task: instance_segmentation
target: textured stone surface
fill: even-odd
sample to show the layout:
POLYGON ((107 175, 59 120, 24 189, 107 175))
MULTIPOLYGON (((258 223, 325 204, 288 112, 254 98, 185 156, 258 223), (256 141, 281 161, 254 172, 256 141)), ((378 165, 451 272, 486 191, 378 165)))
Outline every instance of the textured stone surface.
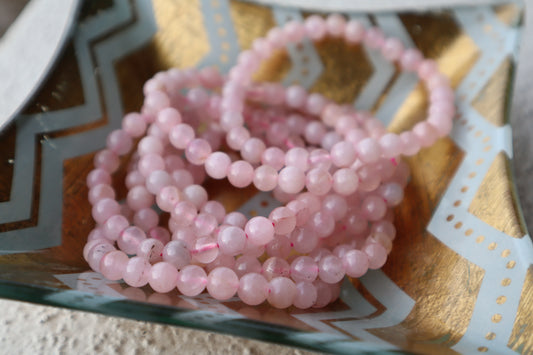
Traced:
POLYGON ((3 311, 0 320, 0 353, 37 354, 145 354, 272 354, 283 355, 296 354, 312 354, 298 349, 230 336, 183 328, 117 318, 77 311, 73 311, 6 300, 0 300, 0 307, 3 311))

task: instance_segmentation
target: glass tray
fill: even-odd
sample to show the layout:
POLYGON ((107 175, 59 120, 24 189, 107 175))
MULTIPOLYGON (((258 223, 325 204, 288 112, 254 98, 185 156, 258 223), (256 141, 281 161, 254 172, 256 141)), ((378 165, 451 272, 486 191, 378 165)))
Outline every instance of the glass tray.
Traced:
MULTIPOLYGON (((107 133, 118 126, 124 113, 140 109, 143 83, 157 71, 165 68, 216 65, 223 71, 229 70, 239 51, 276 24, 309 15, 288 7, 269 7, 229 0, 141 0, 123 1, 101 0, 84 3, 74 33, 37 96, 0 136, 0 297, 215 331, 333 353, 392 353, 471 354, 482 352, 498 354, 533 353, 533 247, 520 214, 509 166, 512 160, 511 135, 507 112, 522 14, 521 3, 493 6, 461 7, 414 13, 346 13, 368 24, 374 24, 437 61, 456 89, 458 112, 451 137, 407 160, 413 172, 404 202, 396 211, 395 223, 398 233, 391 256, 383 269, 343 283, 340 300, 326 308, 302 312, 296 309, 278 310, 265 305, 249 307, 234 299, 220 303, 204 294, 190 299, 173 292, 158 295, 147 288, 133 289, 120 282, 110 282, 88 269, 81 252, 88 233, 93 227, 85 182, 95 151, 103 147, 107 133)), ((337 40, 327 40, 314 44, 308 42, 279 53, 259 72, 258 79, 300 84, 340 102, 353 103, 360 109, 371 110, 393 130, 404 130, 423 117, 427 98, 414 77, 400 72, 368 48, 348 46, 337 40)), ((266 214, 274 202, 270 196, 250 189, 238 194, 223 184, 208 183, 208 190, 231 209, 239 209, 248 214, 266 214)), ((114 181, 118 184, 124 179, 123 168, 114 181)))

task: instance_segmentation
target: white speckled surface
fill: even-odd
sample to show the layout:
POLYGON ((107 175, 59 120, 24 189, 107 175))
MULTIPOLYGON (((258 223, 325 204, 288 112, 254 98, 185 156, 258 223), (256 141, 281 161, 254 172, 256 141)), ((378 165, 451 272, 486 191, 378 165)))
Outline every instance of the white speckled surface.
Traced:
MULTIPOLYGON (((298 349, 235 337, 182 328, 116 318, 82 312, 59 309, 0 299, 0 307, 2 311, 0 318, 0 354, 7 354, 188 354, 312 354, 298 349)), ((533 193, 530 188, 533 169, 533 162, 530 158, 533 150, 533 122, 531 118, 533 111, 532 99, 533 87, 529 73, 533 72, 533 41, 529 40, 533 34, 530 25, 533 19, 533 15, 530 10, 527 16, 528 27, 523 36, 523 46, 520 58, 521 65, 518 70, 512 118, 515 158, 515 168, 518 190, 528 226, 533 227, 533 193)))

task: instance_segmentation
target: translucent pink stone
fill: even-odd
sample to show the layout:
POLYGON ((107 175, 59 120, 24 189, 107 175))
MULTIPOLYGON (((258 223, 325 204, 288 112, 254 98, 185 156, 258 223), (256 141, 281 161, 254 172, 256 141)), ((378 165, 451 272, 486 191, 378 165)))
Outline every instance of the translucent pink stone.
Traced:
POLYGON ((247 222, 247 219, 245 215, 239 212, 235 211, 227 214, 224 219, 223 223, 229 225, 235 226, 244 229, 245 226, 247 222))
POLYGON ((243 229, 238 227, 232 226, 227 226, 218 233, 217 239, 219 248, 221 253, 229 255, 234 256, 240 253, 244 250, 246 243, 246 235, 243 229))
POLYGON ((206 286, 207 282, 207 277, 206 273, 203 268, 197 265, 188 265, 183 268, 178 274, 177 285, 178 290, 185 296, 193 297, 198 295, 203 292, 206 286))
POLYGON ((384 42, 384 37, 383 33, 380 28, 374 27, 370 27, 366 32, 366 34, 363 40, 365 45, 372 49, 378 49, 383 46, 384 42))
POLYGON ((344 220, 345 227, 347 232, 349 233, 358 235, 363 233, 367 230, 368 226, 368 222, 366 218, 357 211, 350 211, 344 220))
POLYGON ((170 186, 173 182, 172 178, 166 171, 162 170, 157 170, 150 173, 150 174, 146 179, 146 187, 149 192, 154 195, 157 195, 163 187, 170 186))
POLYGON ((218 267, 210 272, 207 278, 207 289, 210 295, 214 298, 218 300, 225 300, 230 298, 234 296, 237 291, 239 287, 239 280, 237 276, 234 271, 228 268, 224 267, 218 267))
POLYGON ((156 137, 150 136, 145 136, 140 140, 137 149, 137 151, 141 157, 147 154, 155 154, 160 155, 163 153, 164 149, 162 142, 156 137))
POLYGON ((435 141, 437 137, 437 133, 433 126, 427 122, 423 121, 416 124, 413 128, 413 132, 416 137, 420 143, 421 147, 428 147, 432 145, 435 141))
POLYGON ((245 232, 247 236, 249 241, 253 244, 258 245, 265 245, 271 241, 274 237, 274 227, 271 220, 261 216, 251 218, 246 224, 245 227, 245 232))
POLYGON ((243 115, 237 112, 228 111, 224 113, 223 113, 220 119, 220 123, 222 128, 226 131, 230 131, 232 129, 243 125, 244 121, 243 115))
POLYGON ((171 237, 169 230, 163 227, 157 226, 148 231, 147 235, 150 239, 151 238, 155 239, 165 244, 169 242, 171 237))
POLYGON ((158 240, 151 238, 143 240, 138 244, 137 249, 136 255, 144 258, 148 260, 152 264, 158 262, 162 260, 162 253, 164 246, 162 242, 158 240))
POLYGON ((329 170, 332 164, 332 160, 330 155, 328 151, 324 149, 313 149, 313 151, 309 154, 308 163, 310 168, 321 168, 325 170, 329 170))
POLYGON ((290 234, 289 239, 294 250, 299 253, 308 253, 312 251, 318 244, 319 238, 315 230, 310 226, 306 226, 302 227, 298 227, 290 234))
POLYGON ((287 22, 283 28, 282 28, 285 35, 286 36, 286 40, 292 42, 297 42, 302 40, 304 35, 305 35, 305 30, 301 23, 297 21, 292 20, 288 22, 287 22))
POLYGON ((292 200, 294 201, 290 201, 287 205, 287 208, 291 209, 295 215, 296 221, 296 226, 302 226, 307 223, 308 220, 310 216, 310 211, 305 202, 298 200, 292 200))
POLYGON ((351 169, 347 168, 343 168, 337 170, 333 175, 333 190, 337 193, 343 196, 347 196, 353 194, 357 189, 359 185, 359 180, 356 173, 351 169))
POLYGON ((241 148, 240 152, 243 159, 253 164, 261 162, 261 157, 266 148, 266 147, 262 140, 258 139, 259 138, 252 137, 245 142, 241 148))
POLYGON ((258 190, 263 191, 270 191, 274 189, 277 185, 278 175, 277 171, 271 166, 267 165, 262 165, 255 169, 254 174, 253 181, 254 185, 258 190))
POLYGON ((389 61, 395 61, 400 59, 403 53, 404 49, 403 43, 398 39, 396 38, 387 38, 385 41, 381 50, 383 57, 389 61))
POLYGON ((165 166, 165 162, 161 156, 153 153, 149 153, 141 157, 138 164, 138 168, 140 172, 145 178, 149 176, 153 171, 160 170, 164 170, 165 166))
POLYGON ((228 169, 231 163, 231 159, 226 153, 220 152, 215 152, 210 154, 207 158, 205 162, 205 167, 207 174, 211 177, 215 179, 222 179, 226 177, 228 169))
POLYGON ((164 158, 166 170, 168 172, 172 172, 172 171, 185 168, 185 163, 183 159, 179 156, 174 154, 169 154, 164 157, 164 158))
POLYGON ((175 147, 179 149, 186 149, 189 144, 195 137, 195 133, 193 129, 190 125, 182 123, 175 126, 170 130, 168 137, 171 144, 175 147))
POLYGON ((285 192, 291 194, 298 193, 304 188, 306 180, 305 173, 297 167, 291 166, 287 166, 279 172, 278 179, 278 184, 281 189, 285 192))
POLYGON ((157 194, 156 199, 157 204, 160 209, 166 212, 171 212, 180 200, 180 194, 178 189, 174 186, 166 186, 161 188, 157 194))
POLYGON ((306 187, 308 191, 318 196, 321 196, 327 194, 333 186, 333 178, 329 172, 325 169, 321 168, 312 168, 306 175, 306 187))
POLYGON ((144 185, 145 181, 145 179, 143 175, 137 170, 133 171, 131 171, 126 177, 125 182, 126 188, 131 189, 136 186, 143 185, 144 185))
POLYGON ((191 256, 189 251, 185 243, 179 240, 171 241, 165 245, 162 251, 162 258, 164 261, 169 263, 179 270, 186 266, 190 264, 191 256))
POLYGON ((277 277, 269 281, 269 292, 267 297, 268 301, 272 306, 276 308, 283 309, 291 306, 293 302, 296 295, 296 286, 293 281, 286 277, 277 277))
POLYGON ((319 262, 320 260, 326 256, 331 255, 332 253, 329 249, 323 248, 317 248, 319 249, 314 249, 309 255, 315 262, 319 262))
POLYGON ((345 274, 344 267, 341 259, 334 255, 330 255, 321 259, 318 265, 319 269, 319 276, 321 280, 329 284, 336 283, 342 280, 345 274))
POLYGON ((118 239, 120 234, 130 225, 129 221, 123 216, 118 214, 107 219, 103 226, 103 232, 106 238, 113 241, 118 239))
POLYGON ((366 163, 372 163, 376 161, 380 158, 381 154, 381 150, 379 144, 375 139, 371 138, 365 138, 358 143, 356 147, 357 154, 360 160, 366 163))
POLYGON ((258 245, 251 243, 249 239, 247 239, 247 241, 243 254, 249 255, 258 258, 262 256, 264 254, 265 250, 265 245, 258 245))
POLYGON ((312 283, 303 281, 296 283, 296 293, 293 301, 293 305, 297 308, 302 309, 307 309, 312 307, 316 301, 317 297, 317 292, 316 288, 312 283))
POLYGON ((124 271, 123 278, 126 283, 130 286, 135 287, 141 287, 145 286, 148 282, 148 278, 150 271, 151 266, 149 262, 145 258, 139 257, 132 257, 128 262, 124 271))
POLYGON ((226 142, 231 149, 236 150, 240 150, 245 143, 250 137, 250 132, 244 127, 235 127, 230 130, 226 136, 226 142))
POLYGON ((198 214, 193 223, 193 229, 197 236, 201 237, 209 235, 213 232, 218 225, 217 221, 215 216, 209 214, 203 213, 198 214))
POLYGON ((325 125, 326 125, 330 127, 335 127, 338 120, 345 112, 342 107, 334 103, 329 103, 324 109, 322 115, 322 119, 325 125))
POLYGON ((110 252, 116 250, 114 246, 107 242, 98 243, 94 242, 92 247, 87 253, 86 259, 90 267, 96 272, 100 272, 100 262, 102 258, 105 255, 110 252))
POLYGON ((277 235, 273 240, 266 245, 266 251, 268 256, 274 257, 278 257, 286 259, 290 254, 292 250, 291 243, 287 237, 282 235, 277 235))
POLYGON ((399 184, 394 182, 390 182, 382 185, 379 189, 379 194, 384 200, 388 206, 398 206, 403 199, 404 195, 403 187, 399 184))
POLYGON ((405 70, 412 71, 417 71, 418 67, 421 63, 423 59, 423 57, 420 51, 416 49, 410 48, 405 50, 400 59, 400 63, 401 67, 405 70))
POLYGON ((370 195, 364 199, 361 205, 361 211, 366 218, 371 221, 377 221, 383 218, 387 210, 387 206, 383 198, 374 195, 370 195))
POLYGON ((152 266, 149 272, 148 282, 153 290, 160 293, 165 293, 169 292, 177 286, 178 271, 174 266, 169 263, 165 262, 159 262, 152 266))
POLYGON ((132 226, 125 229, 122 233, 117 240, 117 244, 119 248, 127 254, 136 254, 139 244, 146 239, 146 235, 143 230, 136 226, 132 226))
POLYGON ((249 255, 243 255, 235 261, 234 269, 239 278, 246 274, 251 273, 261 273, 262 265, 256 257, 249 255))
POLYGON ((108 173, 112 173, 116 171, 119 167, 120 163, 118 156, 116 153, 108 149, 104 149, 97 153, 94 158, 94 166, 98 169, 102 169, 108 172, 108 173))
POLYGON ((159 111, 165 108, 170 106, 170 101, 166 94, 160 91, 151 91, 146 97, 144 103, 144 108, 148 109, 150 113, 154 113, 159 111))
POLYGON ((345 26, 345 30, 344 34, 345 38, 348 43, 355 44, 361 42, 365 35, 365 29, 364 27, 359 21, 355 20, 349 20, 345 26))
POLYGON ((114 215, 120 214, 120 206, 114 199, 108 198, 103 198, 94 204, 92 208, 92 217, 97 223, 102 224, 109 218, 114 215))
POLYGON ((334 230, 335 226, 335 221, 332 215, 324 211, 320 211, 312 215, 309 223, 316 232, 317 236, 320 238, 325 238, 332 234, 334 230))
POLYGON ((194 184, 196 185, 190 185, 183 189, 183 195, 184 199, 189 201, 193 203, 197 210, 200 210, 204 204, 208 201, 208 196, 207 192, 203 186, 194 184))
POLYGON ((392 158, 398 156, 403 149, 403 142, 399 136, 395 134, 391 133, 387 133, 379 139, 379 143, 383 157, 388 158, 392 158))
POLYGON ((258 305, 262 303, 266 300, 268 293, 269 288, 269 284, 267 280, 261 275, 257 273, 249 273, 243 276, 242 276, 239 282, 238 295, 241 300, 246 304, 253 306, 258 305))
POLYGON ((316 15, 312 15, 307 18, 304 23, 304 26, 307 36, 314 41, 318 41, 324 38, 326 34, 326 25, 324 19, 320 16, 316 15))
POLYGON ((275 145, 279 146, 283 145, 289 134, 289 130, 286 123, 279 122, 275 122, 267 128, 266 135, 266 139, 269 145, 275 145))
POLYGON ((145 208, 149 207, 154 203, 154 198, 152 194, 147 190, 145 186, 140 185, 132 188, 128 191, 127 198, 127 203, 130 208, 135 211, 145 208))
POLYGON ((348 205, 346 199, 336 194, 328 194, 324 199, 322 203, 322 209, 326 212, 330 213, 334 217, 335 221, 339 221, 346 216, 348 209, 348 205))
POLYGON ((334 37, 339 37, 343 36, 345 30, 346 22, 345 18, 341 15, 335 14, 330 14, 326 19, 326 27, 329 34, 330 35, 334 37))
POLYGON ((272 222, 274 226, 274 231, 276 234, 283 235, 291 233, 294 229, 296 225, 296 217, 293 211, 286 207, 277 207, 270 213, 269 218, 272 222))
POLYGON ((172 239, 172 240, 176 240, 184 242, 189 250, 193 250, 195 246, 196 240, 197 239, 191 227, 179 227, 173 232, 172 239))
POLYGON ((295 282, 299 282, 304 281, 310 282, 314 281, 317 277, 319 271, 317 263, 311 257, 307 256, 299 256, 293 260, 290 266, 290 273, 291 277, 295 282))
POLYGON ((98 244, 110 244, 111 246, 111 242, 108 239, 104 237, 103 233, 98 229, 94 229, 89 235, 89 237, 94 237, 91 239, 88 238, 88 242, 85 245, 83 249, 83 256, 86 261, 88 260, 88 256, 89 252, 92 248, 98 244))
POLYGON ((146 232, 153 228, 157 226, 159 222, 159 215, 155 211, 150 208, 144 208, 137 211, 134 215, 133 220, 133 224, 134 224, 146 232))
POLYGON ((374 164, 368 164, 363 166, 357 170, 357 175, 359 179, 359 183, 358 190, 361 191, 374 191, 379 186, 381 181, 378 170, 374 164))
POLYGON ((326 128, 323 123, 316 121, 312 121, 305 127, 304 136, 306 140, 309 144, 317 145, 320 144, 323 138, 326 133, 326 128))
POLYGON ((269 147, 263 152, 261 160, 262 164, 271 166, 273 168, 277 171, 281 169, 284 165, 285 159, 285 154, 280 148, 276 147, 269 147))
POLYGON ((119 155, 123 155, 128 153, 131 149, 133 145, 133 142, 131 138, 128 133, 121 129, 112 131, 108 136, 106 142, 107 148, 119 155))
POLYGON ((137 138, 141 136, 145 133, 147 125, 144 119, 141 114, 135 113, 129 113, 123 118, 122 123, 122 129, 128 133, 132 137, 137 138))
POLYGON ((188 186, 193 184, 194 182, 194 178, 191 172, 187 170, 183 169, 179 169, 172 172, 171 175, 175 185, 178 189, 182 190, 188 186))
POLYGON ((370 243, 364 247, 363 251, 368 257, 368 265, 369 269, 378 269, 382 267, 385 263, 387 259, 387 252, 385 248, 381 245, 377 243, 370 243))
POLYGON ((194 248, 191 252, 193 259, 201 263, 207 264, 215 260, 219 254, 219 248, 217 242, 215 238, 211 236, 207 236, 205 237, 197 238, 194 248))
POLYGON ((127 255, 123 251, 115 250, 104 255, 100 261, 100 266, 99 264, 100 271, 105 278, 109 280, 114 281, 122 279, 127 264, 129 259, 127 255))
POLYGON ((89 189, 100 184, 105 184, 110 185, 112 181, 111 176, 109 172, 103 169, 94 169, 88 174, 86 179, 86 183, 89 189))
POLYGON ((216 220, 218 224, 221 224, 226 216, 226 212, 224 207, 220 202, 216 201, 208 201, 202 206, 201 211, 203 213, 209 214, 215 217, 216 220))
POLYGON ((268 281, 276 277, 281 276, 288 277, 290 273, 290 266, 286 260, 279 257, 271 257, 265 261, 262 266, 262 274, 268 281))
POLYGON ((296 147, 288 150, 285 154, 285 165, 289 166, 293 166, 298 168, 302 171, 306 171, 308 168, 308 160, 309 152, 304 148, 300 147, 296 147))
MULTIPOLYGON (((307 98, 306 106, 305 108, 308 113, 315 115, 320 115, 325 106, 327 102, 323 95, 316 93, 311 93, 307 98)), ((303 130, 302 130, 299 132, 295 132, 300 135, 303 130)))
POLYGON ((396 235, 396 229, 394 226, 394 224, 388 221, 384 220, 376 222, 374 222, 371 227, 371 229, 372 233, 382 233, 387 235, 390 240, 394 240, 396 235))
POLYGON ((298 200, 305 203, 311 215, 321 210, 321 203, 320 199, 316 196, 308 192, 304 192, 306 193, 303 193, 298 196, 298 200))
POLYGON ((248 186, 253 180, 254 174, 254 169, 251 164, 243 160, 239 160, 232 163, 229 168, 227 174, 228 179, 231 184, 236 187, 241 188, 248 186))
POLYGON ((315 308, 322 308, 328 305, 332 300, 332 291, 328 284, 320 280, 313 281, 313 285, 316 289, 317 293, 317 297, 315 303, 312 307, 315 308))
POLYGON ((98 201, 105 198, 115 199, 115 192, 113 188, 109 185, 107 184, 100 184, 90 188, 88 196, 89 202, 93 205, 98 201))
POLYGON ((210 155, 212 151, 210 144, 204 139, 200 138, 196 138, 189 142, 187 146, 185 151, 185 155, 188 161, 195 165, 202 165, 210 155))
POLYGON ((373 243, 377 243, 383 246, 387 252, 388 255, 392 250, 392 242, 386 234, 377 232, 378 233, 372 233, 369 237, 367 242, 373 243))

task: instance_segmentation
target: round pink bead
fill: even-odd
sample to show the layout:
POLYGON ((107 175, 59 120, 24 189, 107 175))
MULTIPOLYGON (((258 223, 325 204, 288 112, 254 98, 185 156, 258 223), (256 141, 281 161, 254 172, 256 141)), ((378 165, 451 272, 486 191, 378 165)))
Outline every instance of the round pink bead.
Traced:
POLYGON ((319 238, 315 230, 310 226, 305 226, 297 228, 290 234, 289 239, 294 250, 299 253, 308 253, 312 251, 318 244, 319 238))
POLYGON ((371 138, 366 138, 357 143, 356 149, 359 159, 365 163, 372 163, 376 161, 380 158, 381 152, 379 144, 375 139, 371 138))
POLYGON ((313 308, 322 308, 326 306, 330 303, 332 302, 332 289, 331 289, 329 284, 327 284, 320 280, 317 280, 313 282, 313 286, 316 288, 317 292, 317 298, 314 305, 313 304, 313 308))
POLYGON ((335 37, 339 37, 343 36, 345 30, 346 22, 345 18, 343 16, 336 14, 331 14, 333 15, 329 15, 326 19, 326 25, 327 31, 331 36, 335 37))
POLYGON ((370 243, 363 248, 363 252, 368 256, 368 265, 369 269, 378 269, 382 267, 385 263, 387 259, 387 250, 381 245, 377 243, 370 243))
POLYGON ((227 226, 221 230, 218 234, 217 239, 219 248, 221 253, 229 255, 234 256, 241 253, 244 249, 246 244, 246 235, 243 229, 238 227, 232 226, 227 226))
POLYGON ((281 276, 288 277, 290 273, 290 266, 286 260, 279 257, 270 257, 263 263, 262 268, 262 274, 268 281, 276 277, 281 276))
POLYGON ((149 192, 154 195, 157 195, 163 187, 171 185, 173 181, 172 177, 164 170, 156 170, 151 173, 146 179, 146 187, 149 192))
POLYGON ((269 165, 277 171, 281 169, 284 165, 285 161, 285 154, 280 148, 276 147, 269 147, 263 152, 261 162, 265 165, 269 165))
POLYGON ((261 216, 257 216, 250 219, 246 224, 245 228, 245 232, 248 238, 248 241, 255 245, 265 245, 271 241, 274 237, 274 227, 272 221, 266 218, 261 216))
POLYGON ((185 243, 179 240, 175 240, 167 243, 162 250, 162 258, 164 261, 169 263, 179 270, 190 264, 191 256, 189 251, 185 243))
POLYGON ((392 158, 398 156, 403 149, 403 143, 399 136, 392 133, 388 133, 384 135, 379 139, 379 146, 380 144, 382 154, 384 158, 392 158))
POLYGON ((137 151, 139 155, 143 156, 147 154, 155 154, 160 155, 163 153, 164 149, 162 142, 157 138, 152 136, 145 136, 140 140, 138 144, 137 151))
POLYGON ((325 197, 322 203, 322 210, 329 213, 334 217, 335 221, 338 221, 345 217, 348 210, 348 205, 346 199, 338 195, 334 194, 330 194, 325 197))
POLYGON ((113 281, 119 280, 123 278, 124 272, 129 259, 127 255, 123 251, 115 250, 104 255, 100 261, 100 273, 107 279, 113 281))
POLYGON ((316 288, 312 283, 303 281, 296 284, 296 294, 293 303, 296 308, 303 309, 307 309, 312 307, 315 303, 317 299, 317 292, 316 288))
POLYGON ((228 179, 231 184, 236 187, 241 188, 248 186, 253 180, 254 174, 254 170, 251 164, 243 160, 239 160, 232 163, 229 168, 227 174, 228 179))
POLYGON ((98 169, 103 169, 109 173, 113 173, 119 168, 120 162, 117 154, 112 151, 108 149, 104 149, 97 153, 94 158, 94 166, 98 169))
POLYGON ((159 219, 158 213, 150 208, 144 208, 137 211, 134 215, 133 219, 133 223, 137 226, 147 232, 158 225, 159 219))
POLYGON ((184 199, 193 203, 197 210, 200 210, 203 206, 208 200, 208 195, 204 187, 200 185, 191 185, 184 188, 182 192, 184 199))
POLYGON ((192 140, 187 146, 185 151, 185 155, 189 162, 195 165, 202 165, 211 153, 212 151, 210 144, 204 139, 198 138, 192 140))
POLYGON ((203 213, 209 214, 214 216, 218 224, 222 223, 224 219, 226 216, 226 212, 224 207, 220 202, 216 201, 208 201, 202 206, 201 211, 203 213))
POLYGON ((261 157, 266 148, 265 143, 261 140, 257 138, 252 137, 245 142, 241 148, 240 152, 243 159, 253 164, 261 162, 261 157))
POLYGON ((327 170, 329 170, 332 164, 332 161, 331 156, 327 150, 323 149, 315 149, 309 154, 308 163, 311 168, 321 168, 327 170))
POLYGON ((201 237, 209 235, 213 232, 218 225, 216 217, 209 214, 203 213, 199 213, 193 223, 193 229, 198 237, 201 237))
POLYGON ((135 113, 129 113, 123 118, 122 125, 122 129, 126 132, 132 137, 137 138, 141 136, 145 133, 147 125, 144 119, 141 114, 135 113))
POLYGON ((122 130, 123 129, 119 129, 111 132, 108 136, 106 141, 108 149, 109 149, 119 155, 123 155, 128 153, 131 149, 133 145, 133 141, 126 131, 122 130))
POLYGON ((330 173, 326 169, 320 168, 312 168, 306 175, 306 187, 308 191, 318 196, 321 196, 327 194, 333 186, 333 179, 330 173))
POLYGON ((227 214, 224 218, 223 223, 229 225, 235 226, 244 229, 245 226, 248 220, 247 219, 245 215, 239 212, 235 211, 227 214))
POLYGON ((115 192, 113 188, 109 185, 107 184, 100 184, 90 188, 88 196, 89 202, 93 205, 100 200, 106 198, 115 199, 115 192))
POLYGON ((91 249, 88 251, 86 260, 91 268, 96 272, 100 272, 100 262, 103 257, 108 253, 117 249, 112 245, 107 242, 101 243, 97 243, 95 242, 91 249))
POLYGON ((133 171, 132 171, 126 176, 125 183, 126 186, 129 190, 136 186, 143 185, 145 184, 145 177, 137 170, 133 171))
POLYGON ((94 205, 92 209, 92 217, 97 223, 102 224, 109 218, 114 215, 120 214, 120 206, 114 199, 108 198, 103 198, 94 205))
POLYGON ((141 157, 139 161, 138 168, 140 172, 145 178, 149 176, 153 171, 160 170, 165 170, 165 162, 161 156, 153 153, 149 153, 141 157))
POLYGON ((218 300, 225 300, 230 298, 234 296, 237 291, 239 287, 239 280, 237 276, 234 271, 228 268, 224 267, 218 267, 210 272, 207 278, 207 289, 210 295, 214 298, 218 300))
POLYGON ((164 244, 168 243, 170 241, 171 237, 169 230, 163 227, 157 226, 148 231, 147 236, 149 237, 157 240, 164 244))
POLYGON ((118 239, 120 234, 130 225, 129 221, 123 216, 118 214, 107 219, 103 226, 103 232, 106 238, 113 241, 118 239))
POLYGON ((89 189, 94 187, 100 184, 105 184, 110 185, 112 181, 111 176, 109 172, 103 169, 93 169, 87 176, 86 183, 89 189))
POLYGON ((276 308, 283 309, 291 306, 296 295, 296 286, 293 281, 286 277, 278 277, 273 279, 269 283, 269 292, 267 297, 268 301, 272 306, 276 308))
POLYGON ((355 44, 360 43, 363 39, 365 35, 365 29, 364 27, 359 21, 355 20, 349 20, 345 26, 345 30, 344 34, 345 38, 348 43, 355 44))
POLYGON ((332 215, 324 211, 320 211, 311 216, 310 225, 315 229, 316 233, 319 238, 325 238, 329 236, 333 233, 335 226, 335 221, 332 215))
POLYGON ((274 226, 274 231, 276 234, 283 235, 291 233, 294 229, 296 225, 296 219, 295 215, 293 211, 286 207, 277 207, 270 213, 269 218, 272 222, 274 226))
POLYGON ((156 199, 157 204, 160 209, 166 212, 171 212, 180 201, 180 194, 178 189, 174 186, 166 186, 161 188, 157 194, 156 199))
POLYGON ((127 198, 127 203, 130 208, 135 211, 145 208, 149 207, 154 203, 154 198, 152 194, 143 186, 136 186, 128 191, 127 198))
POLYGON ((341 195, 346 196, 353 194, 357 189, 359 185, 359 181, 356 173, 352 169, 344 168, 336 171, 333 176, 333 188, 337 193, 341 195))
POLYGON ((292 166, 287 166, 279 172, 278 179, 278 184, 281 189, 285 192, 291 194, 297 193, 301 191, 305 186, 306 179, 303 171, 296 167, 292 166))
POLYGON ((320 144, 323 138, 326 133, 326 128, 323 123, 317 121, 313 121, 309 123, 308 123, 306 127, 305 126, 304 136, 306 140, 309 144, 317 145, 320 144))
POLYGON ((220 122, 221 126, 225 131, 229 131, 234 128, 241 126, 244 124, 244 120, 243 115, 237 112, 228 111, 221 115, 220 122))
POLYGON ((287 258, 290 254, 292 250, 291 243, 287 237, 283 235, 277 235, 275 239, 270 242, 266 245, 266 251, 268 256, 274 257, 287 258))
POLYGON ((307 18, 304 23, 304 27, 307 35, 310 39, 314 41, 318 41, 324 38, 326 34, 326 24, 324 20, 321 16, 316 15, 312 15, 307 18))
POLYGON ((222 179, 226 177, 228 169, 231 163, 231 159, 226 153, 220 152, 215 152, 210 154, 207 158, 205 162, 205 169, 207 174, 211 177, 215 179, 222 179))
POLYGON ((377 221, 383 218, 387 210, 387 206, 383 198, 374 195, 370 195, 364 199, 361 205, 361 211, 368 220, 373 221, 377 221))
POLYGON ((193 184, 194 182, 194 178, 191 172, 187 170, 183 169, 179 169, 172 172, 171 175, 175 185, 178 189, 182 190, 188 186, 193 184))
POLYGON ((216 241, 214 237, 210 236, 205 237, 197 238, 194 249, 192 250, 192 254, 195 260, 202 263, 207 264, 215 260, 219 254, 219 249, 216 241))
POLYGON ((339 257, 333 255, 329 255, 321 259, 318 265, 319 269, 319 276, 321 280, 329 284, 336 283, 342 280, 345 274, 345 272, 342 261, 339 257))
POLYGON ((145 286, 148 282, 148 278, 150 271, 151 266, 148 261, 144 258, 140 257, 132 257, 128 262, 125 268, 123 276, 124 281, 130 286, 135 287, 141 287, 145 286))
POLYGON ((117 244, 119 248, 127 254, 134 254, 137 252, 139 244, 146 239, 146 235, 143 230, 136 226, 132 226, 125 229, 122 233, 117 240, 117 244))
POLYGON ((186 124, 179 124, 173 127, 172 127, 169 133, 169 140, 172 145, 176 148, 181 149, 186 149, 189 144, 195 137, 195 133, 193 129, 190 125, 186 124))
POLYGON ((254 185, 258 190, 263 191, 270 191, 274 189, 277 185, 278 175, 277 171, 271 166, 267 165, 262 165, 255 169, 254 174, 253 181, 254 185))
POLYGON ((244 127, 236 127, 234 128, 233 128, 227 133, 226 138, 226 142, 231 149, 239 151, 245 143, 250 137, 250 132, 244 127))
POLYGON ((203 268, 197 265, 187 265, 179 272, 177 282, 177 288, 182 294, 186 296, 193 297, 198 295, 203 292, 207 284, 207 277, 206 273, 203 268))
POLYGON ((162 293, 166 293, 174 289, 177 285, 178 271, 174 266, 169 263, 165 262, 159 262, 152 266, 149 272, 148 281, 152 289, 157 292, 162 293))
POLYGON ((305 149, 301 147, 296 147, 288 150, 285 154, 285 166, 293 166, 298 168, 303 171, 306 171, 308 168, 308 160, 309 152, 305 149))
POLYGON ((234 269, 239 278, 249 273, 261 273, 262 267, 261 263, 259 261, 256 257, 250 255, 244 254, 235 261, 234 269))
POLYGON ((400 59, 400 63, 401 67, 405 70, 412 71, 417 71, 419 66, 421 63, 423 59, 423 57, 419 50, 411 48, 405 50, 400 59))
POLYGON ((303 226, 308 220, 310 216, 310 212, 307 206, 307 204, 299 200, 294 200, 292 201, 291 201, 287 204, 287 208, 291 209, 294 213, 296 218, 296 226, 303 226))
POLYGON ((253 306, 258 305, 262 303, 266 300, 268 293, 269 288, 269 284, 267 280, 261 275, 257 273, 249 273, 243 276, 242 276, 239 282, 238 295, 241 300, 246 304, 253 306))
POLYGON ((384 43, 381 51, 383 56, 383 57, 389 61, 395 61, 400 59, 403 53, 404 49, 403 43, 398 39, 396 38, 387 38, 384 43))
POLYGON ((301 281, 311 282, 315 280, 318 275, 319 269, 316 262, 311 257, 307 256, 299 256, 293 260, 290 266, 290 272, 292 279, 296 282, 303 282, 301 281))
POLYGON ((307 96, 305 89, 300 86, 296 85, 294 85, 287 88, 285 93, 286 97, 286 102, 289 107, 294 108, 301 108, 305 105, 307 96))

